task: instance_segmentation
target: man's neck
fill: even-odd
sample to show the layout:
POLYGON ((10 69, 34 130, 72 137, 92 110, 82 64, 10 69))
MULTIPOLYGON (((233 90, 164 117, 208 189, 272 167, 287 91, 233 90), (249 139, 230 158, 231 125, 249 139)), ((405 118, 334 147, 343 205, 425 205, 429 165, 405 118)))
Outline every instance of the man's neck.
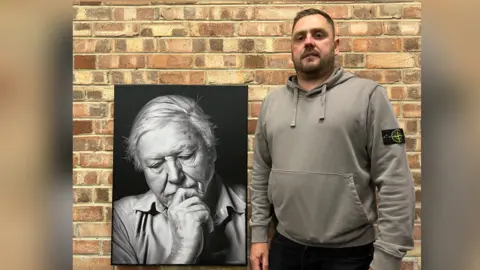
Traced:
POLYGON ((306 91, 309 91, 320 85, 326 81, 331 75, 333 73, 333 69, 329 71, 322 73, 316 76, 306 75, 302 73, 298 72, 297 77, 298 83, 301 88, 306 91))

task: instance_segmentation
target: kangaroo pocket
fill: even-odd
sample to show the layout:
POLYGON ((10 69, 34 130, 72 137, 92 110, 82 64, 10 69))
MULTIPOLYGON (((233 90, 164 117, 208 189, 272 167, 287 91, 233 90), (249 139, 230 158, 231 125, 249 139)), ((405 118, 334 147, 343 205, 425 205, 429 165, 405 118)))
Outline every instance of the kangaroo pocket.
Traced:
POLYGON ((270 177, 269 190, 269 196, 273 205, 280 224, 288 235, 306 243, 320 243, 331 244, 347 242, 356 238, 364 232, 364 228, 369 222, 356 189, 353 174, 345 173, 310 173, 276 170, 272 170, 270 177))

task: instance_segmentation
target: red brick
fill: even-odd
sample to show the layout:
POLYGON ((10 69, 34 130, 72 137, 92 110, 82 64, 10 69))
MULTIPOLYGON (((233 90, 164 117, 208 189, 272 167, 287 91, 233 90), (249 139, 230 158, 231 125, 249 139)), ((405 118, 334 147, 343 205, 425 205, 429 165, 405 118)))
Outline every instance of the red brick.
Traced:
POLYGON ((267 60, 266 58, 267 65, 265 65, 269 68, 274 68, 289 69, 294 67, 291 58, 291 54, 270 54, 272 55, 267 55, 267 60))
POLYGON ((344 54, 343 57, 344 67, 364 67, 365 65, 365 56, 362 54, 354 54, 346 53, 348 54, 344 54))
POLYGON ((385 4, 377 5, 377 18, 388 19, 401 19, 403 10, 402 5, 391 3, 393 4, 385 4))
POLYGON ((420 86, 408 86, 407 89, 407 95, 409 99, 420 99, 421 97, 421 90, 420 86))
POLYGON ((101 173, 100 180, 100 184, 103 185, 112 185, 113 181, 113 175, 112 171, 104 171, 101 173))
POLYGON ((113 133, 113 120, 96 120, 98 121, 93 121, 93 133, 97 134, 101 134, 112 135, 113 133))
POLYGON ((250 134, 254 134, 255 132, 256 127, 257 123, 257 119, 249 119, 248 122, 248 133, 250 134))
POLYGON ((112 207, 110 206, 106 206, 105 208, 104 206, 105 220, 107 221, 111 221, 112 219, 112 207))
POLYGON ((111 202, 110 197, 110 189, 106 188, 95 188, 95 198, 94 202, 97 203, 106 203, 111 202))
POLYGON ((421 71, 419 70, 410 70, 406 69, 408 70, 403 70, 403 79, 404 83, 411 84, 419 84, 421 81, 421 71))
MULTIPOLYGON (((178 7, 172 6, 174 7, 160 7, 159 10, 159 16, 165 20, 181 20, 186 19, 185 16, 185 10, 189 9, 188 8, 178 7)), ((163 3, 161 4, 165 4, 167 3, 163 3)))
POLYGON ((148 56, 147 61, 147 66, 150 68, 189 68, 193 67, 194 59, 192 55, 175 55, 169 54, 167 55, 158 55, 148 56))
POLYGON ((80 166, 84 168, 111 168, 113 164, 113 158, 112 154, 102 153, 80 153, 80 166))
POLYGON ((155 40, 153 39, 146 39, 142 38, 144 39, 116 39, 114 42, 115 48, 115 52, 135 52, 139 53, 154 52, 156 51, 155 40))
POLYGON ((98 58, 98 68, 101 69, 136 69, 145 67, 145 56, 141 55, 100 55, 98 58))
POLYGON ((213 52, 223 52, 223 39, 210 39, 209 42, 210 51, 213 52))
POLYGON ((113 149, 114 139, 113 141, 113 136, 109 136, 104 138, 102 143, 103 145, 103 149, 106 151, 112 151, 113 149))
POLYGON ((89 136, 87 137, 74 137, 73 140, 73 151, 97 151, 104 150, 104 144, 101 137, 96 136, 92 137, 93 136, 89 136))
POLYGON ((92 133, 92 121, 90 120, 76 120, 74 121, 73 122, 73 135, 86 134, 92 133))
POLYGON ((384 34, 387 35, 396 35, 394 36, 403 35, 419 35, 421 30, 421 26, 420 22, 412 21, 386 21, 385 24, 384 28, 385 30, 384 34))
POLYGON ((251 111, 250 116, 253 117, 258 117, 261 109, 261 104, 263 103, 259 102, 252 102, 251 105, 251 111))
POLYGON ((73 104, 73 117, 76 118, 82 118, 89 117, 87 118, 98 117, 105 117, 107 114, 107 105, 103 103, 77 103, 73 104))
POLYGON ((74 174, 74 185, 94 185, 98 184, 98 177, 97 172, 93 171, 87 171, 81 170, 83 171, 75 171, 74 174))
POLYGON ((402 47, 401 39, 397 38, 358 38, 353 40, 353 51, 360 52, 397 52, 401 51, 402 47))
POLYGON ((93 31, 96 36, 121 37, 119 36, 134 36, 138 35, 138 28, 136 24, 132 23, 95 23, 94 26, 94 31, 93 31))
POLYGON ((89 188, 74 188, 73 193, 73 199, 74 203, 84 203, 91 202, 92 200, 92 190, 89 188))
POLYGON ((275 85, 281 85, 285 84, 287 80, 290 75, 294 74, 294 71, 286 70, 257 70, 255 74, 255 78, 256 82, 260 84, 275 85))
POLYGON ((421 105, 419 104, 412 104, 408 103, 406 104, 404 103, 402 107, 403 111, 403 117, 408 118, 414 118, 421 117, 421 105))
POLYGON ((77 255, 92 254, 98 254, 100 251, 100 241, 96 240, 80 240, 74 239, 73 242, 73 253, 77 255))
POLYGON ((418 131, 418 121, 416 120, 405 120, 405 129, 406 133, 412 134, 416 134, 418 131))
POLYGON ((406 140, 406 147, 407 151, 410 151, 415 152, 420 151, 421 143, 420 138, 407 137, 406 140))
POLYGON ((415 67, 415 59, 414 55, 406 53, 397 53, 395 54, 372 54, 366 55, 366 67, 371 69, 378 68, 410 68, 415 67))
POLYGON ((391 102, 392 107, 394 112, 395 117, 397 117, 397 119, 400 115, 400 105, 396 102, 391 102))
POLYGON ((286 30, 285 25, 281 23, 275 22, 243 22, 238 25, 238 35, 241 36, 280 36, 290 32, 286 30))
POLYGON ((112 270, 112 266, 110 265, 111 261, 110 258, 85 256, 87 257, 73 257, 73 269, 78 270, 93 270, 91 269, 100 270, 112 270))
POLYGON ((401 71, 399 70, 353 70, 351 71, 360 77, 361 77, 374 80, 378 83, 396 83, 401 81, 402 75, 401 71))
POLYGON ((421 189, 417 189, 416 191, 415 189, 415 194, 416 202, 420 202, 422 201, 421 198, 421 189))
POLYGON ((355 19, 372 19, 376 17, 376 6, 374 5, 354 5, 352 8, 352 18, 355 19))
POLYGON ((74 39, 73 42, 73 52, 76 53, 95 53, 93 52, 101 53, 105 53, 110 52, 111 48, 111 41, 106 39, 74 39))
POLYGON ((73 206, 73 221, 100 221, 104 219, 103 216, 103 207, 99 206, 73 206))
POLYGON ((421 6, 407 6, 403 8, 403 18, 406 19, 420 19, 421 17, 421 6))
POLYGON ((352 38, 346 38, 340 37, 339 40, 339 47, 340 52, 347 52, 352 51, 352 38))
POLYGON ((242 84, 246 83, 253 82, 255 78, 255 74, 251 71, 229 70, 208 70, 207 73, 207 84, 242 84))
POLYGON ((159 38, 158 43, 159 52, 171 52, 176 53, 181 52, 179 53, 193 52, 193 45, 194 41, 191 39, 160 39, 159 38))
POLYGON ((101 248, 102 252, 100 253, 107 255, 111 254, 111 241, 109 240, 106 240, 102 241, 102 250, 101 248))
POLYGON ((250 20, 254 19, 254 7, 242 7, 214 6, 210 8, 209 16, 211 20, 222 20, 243 21, 250 20))
POLYGON ((192 22, 190 26, 190 32, 191 36, 220 37, 229 37, 234 36, 234 32, 235 28, 233 23, 216 23, 196 22, 192 22))
POLYGON ((79 237, 110 237, 111 235, 111 223, 103 222, 99 223, 95 223, 90 222, 86 223, 79 223, 75 226, 77 226, 77 232, 79 237))
POLYGON ((113 84, 158 84, 159 80, 159 75, 157 71, 135 70, 131 71, 113 71, 109 74, 111 75, 110 82, 113 84))
POLYGON ((243 63, 244 61, 244 68, 250 69, 257 68, 264 68, 265 66, 265 56, 261 55, 245 55, 244 58, 243 63))
POLYGON ((74 69, 94 69, 95 67, 96 57, 93 55, 75 55, 74 58, 74 69))
POLYGON ((363 21, 365 22, 341 22, 337 23, 338 27, 337 28, 337 35, 344 36, 362 36, 366 35, 373 36, 380 36, 383 32, 383 27, 381 22, 369 22, 363 21))
POLYGON ((421 172, 414 172, 416 171, 412 172, 412 178, 413 176, 415 186, 421 186, 421 172))
POLYGON ((205 84, 206 77, 204 71, 160 71, 159 74, 159 79, 161 84, 183 84, 192 85, 205 84))
POLYGON ((91 20, 96 21, 107 20, 111 20, 112 16, 111 15, 111 9, 106 7, 76 7, 74 12, 75 18, 74 16, 74 20, 91 20))
POLYGON ((274 51, 277 52, 290 52, 291 50, 291 42, 290 38, 276 38, 272 40, 272 46, 274 51))
MULTIPOLYGON (((260 6, 255 9, 255 20, 290 20, 295 17, 296 13, 303 9, 299 7, 279 6, 260 6)), ((344 18, 348 18, 348 6, 328 6, 320 9, 325 11, 334 19, 344 18)))
POLYGON ((266 87, 261 87, 257 86, 249 85, 248 92, 248 97, 249 101, 262 101, 268 91, 268 88, 266 87))
POLYGON ((73 153, 72 158, 72 165, 74 168, 79 166, 79 155, 77 153, 73 153))
POLYGON ((92 27, 91 23, 81 23, 73 22, 73 36, 78 37, 85 36, 91 36, 92 34, 92 27))
POLYGON ((403 41, 403 50, 406 51, 410 52, 419 51, 421 50, 421 40, 418 36, 418 38, 404 38, 403 41))
POLYGON ((392 86, 387 88, 388 95, 390 99, 397 100, 401 100, 406 98, 406 92, 404 87, 402 86, 392 86))
POLYGON ((410 168, 413 169, 419 169, 420 167, 420 155, 418 154, 409 154, 408 156, 408 160, 410 168))
POLYGON ((414 228, 414 240, 421 240, 421 226, 419 225, 415 225, 414 228))
POLYGON ((402 261, 400 270, 412 270, 416 269, 414 267, 414 263, 411 261, 402 261))

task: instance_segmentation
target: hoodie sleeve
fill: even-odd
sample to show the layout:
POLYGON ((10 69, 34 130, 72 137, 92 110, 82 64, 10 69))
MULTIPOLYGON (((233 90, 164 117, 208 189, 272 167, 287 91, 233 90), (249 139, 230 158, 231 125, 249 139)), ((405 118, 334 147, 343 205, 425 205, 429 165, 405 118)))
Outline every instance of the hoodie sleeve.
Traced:
POLYGON ((377 223, 379 234, 374 244, 375 248, 374 257, 370 267, 375 270, 400 270, 401 262, 407 251, 412 250, 414 245, 413 236, 415 205, 414 186, 408 162, 403 131, 399 125, 390 102, 383 87, 377 85, 370 97, 368 112, 368 152, 371 159, 371 176, 379 192, 378 217, 377 223))
POLYGON ((252 236, 251 243, 268 242, 268 229, 271 219, 271 205, 267 197, 268 187, 268 182, 272 163, 266 134, 264 118, 267 110, 266 99, 264 99, 262 103, 260 113, 258 119, 255 133, 254 146, 253 162, 251 186, 251 197, 252 213, 250 221, 251 231, 252 236))

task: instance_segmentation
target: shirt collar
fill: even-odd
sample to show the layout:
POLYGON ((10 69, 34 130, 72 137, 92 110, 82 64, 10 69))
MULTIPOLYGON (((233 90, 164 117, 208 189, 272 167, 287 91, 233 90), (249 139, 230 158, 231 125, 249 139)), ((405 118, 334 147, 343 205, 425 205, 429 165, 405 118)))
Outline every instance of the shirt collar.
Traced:
MULTIPOLYGON (((212 189, 217 193, 218 200, 216 200, 216 207, 215 214, 212 216, 215 226, 221 223, 230 215, 229 208, 239 214, 244 214, 246 209, 246 204, 244 192, 238 192, 241 194, 237 194, 231 187, 226 186, 220 176, 216 175, 211 183, 217 187, 212 189)), ((151 211, 160 213, 166 210, 166 207, 161 203, 158 200, 151 190, 139 196, 138 200, 134 207, 135 211, 147 212, 151 212, 151 211)))

